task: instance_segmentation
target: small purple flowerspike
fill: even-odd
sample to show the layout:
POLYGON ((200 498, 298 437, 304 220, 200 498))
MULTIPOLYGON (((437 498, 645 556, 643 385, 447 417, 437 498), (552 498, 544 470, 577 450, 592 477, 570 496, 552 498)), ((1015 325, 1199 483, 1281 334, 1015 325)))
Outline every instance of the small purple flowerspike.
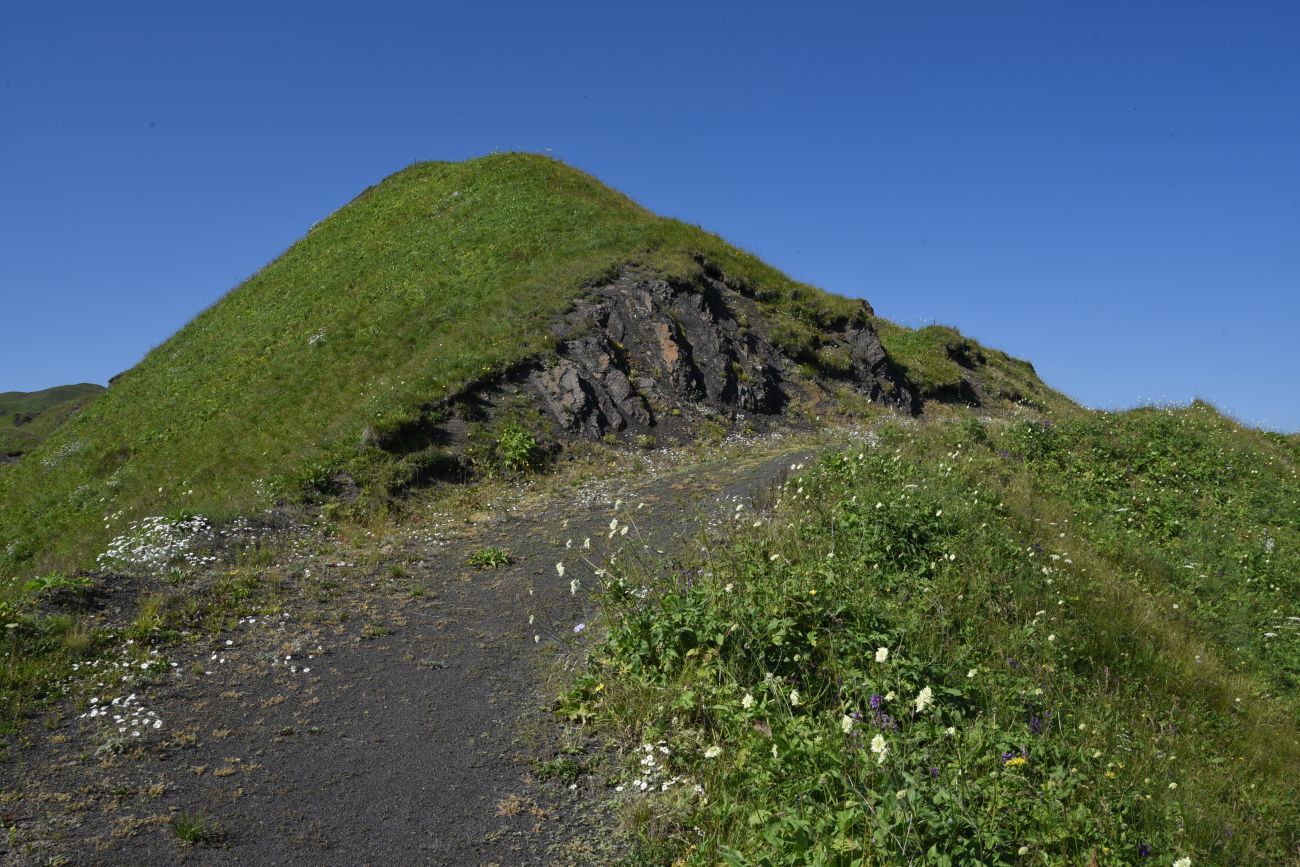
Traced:
POLYGON ((584 631, 586 627, 586 623, 579 623, 574 626, 573 631, 576 634, 580 633, 584 631))

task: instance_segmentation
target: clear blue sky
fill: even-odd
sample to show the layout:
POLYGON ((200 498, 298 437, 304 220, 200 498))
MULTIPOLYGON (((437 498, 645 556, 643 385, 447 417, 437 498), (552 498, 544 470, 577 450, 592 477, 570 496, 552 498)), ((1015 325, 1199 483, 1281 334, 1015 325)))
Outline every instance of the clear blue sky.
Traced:
POLYGON ((1300 2, 1075 2, 641 3, 39 3, 8 0, 0 12, 0 391, 106 379, 137 359, 367 185, 415 160, 465 158, 497 150, 549 151, 660 211, 706 226, 803 280, 871 301, 879 313, 907 324, 941 321, 1033 362, 1048 382, 1093 407, 1204 397, 1247 422, 1300 430, 1300 2))

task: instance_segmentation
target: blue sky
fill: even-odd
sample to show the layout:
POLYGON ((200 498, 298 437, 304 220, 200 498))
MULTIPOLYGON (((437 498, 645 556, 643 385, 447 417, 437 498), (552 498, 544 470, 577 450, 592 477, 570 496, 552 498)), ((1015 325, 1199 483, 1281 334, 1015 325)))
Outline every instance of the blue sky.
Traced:
POLYGON ((836 4, 402 3, 40 4, 13 1, 0 12, 0 391, 105 379, 126 368, 366 186, 416 160, 465 158, 498 150, 550 151, 659 211, 705 226, 805 281, 871 301, 879 314, 910 325, 940 321, 1033 362, 1045 380, 1090 406, 1111 407, 1203 397, 1245 421, 1300 431, 1300 356, 1295 339, 1300 299, 1300 5, 1293 2, 867 2, 836 4))

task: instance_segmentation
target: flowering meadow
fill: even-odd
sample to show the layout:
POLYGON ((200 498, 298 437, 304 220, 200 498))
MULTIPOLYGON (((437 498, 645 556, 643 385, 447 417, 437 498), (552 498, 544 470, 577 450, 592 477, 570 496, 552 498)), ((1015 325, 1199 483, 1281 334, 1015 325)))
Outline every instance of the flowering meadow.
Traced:
POLYGON ((962 420, 930 425, 885 424, 872 439, 792 472, 760 512, 727 542, 669 570, 618 563, 598 593, 609 631, 561 706, 576 718, 593 719, 626 740, 629 765, 618 792, 642 862, 697 864, 1300 864, 1300 738, 1295 673, 1300 656, 1298 459, 1294 441, 1243 429, 1203 405, 1186 409, 1079 415, 1061 423, 962 420))

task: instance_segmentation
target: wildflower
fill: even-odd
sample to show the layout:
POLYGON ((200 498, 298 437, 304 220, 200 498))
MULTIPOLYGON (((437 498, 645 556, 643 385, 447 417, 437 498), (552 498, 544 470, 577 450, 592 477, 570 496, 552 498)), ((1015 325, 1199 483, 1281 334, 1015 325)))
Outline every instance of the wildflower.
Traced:
POLYGON ((789 695, 789 701, 792 706, 799 706, 802 702, 801 698, 797 690, 792 690, 789 695))
POLYGON ((565 568, 563 562, 557 562, 555 566, 557 572, 559 577, 563 578, 565 573, 565 568))
POLYGON ((884 701, 891 701, 895 700, 897 696, 895 692, 891 690, 884 697, 884 701))
POLYGON ((722 752, 722 748, 717 745, 712 745, 705 750, 703 754, 705 758, 711 759, 719 756, 722 752))
POLYGON ((968 679, 972 679, 976 676, 978 672, 978 668, 971 668, 966 675, 968 679))
POLYGON ((571 595, 576 595, 580 585, 579 579, 571 579, 570 586, 571 595))
POLYGON ((1139 846, 1138 853, 1140 857, 1145 858, 1152 857, 1153 851, 1150 845, 1144 843, 1139 846))
POLYGON ((896 791, 896 797, 899 801, 906 797, 907 793, 905 789, 896 791))
POLYGON ((1021 856, 1027 855, 1029 852, 1029 847, 1027 846, 1023 845, 1017 850, 1017 854, 1021 856))
POLYGON ((882 734, 876 734, 873 738, 870 745, 871 752, 877 757, 878 764, 883 764, 888 752, 888 746, 882 734))
POLYGON ((925 686, 920 692, 914 701, 915 708, 917 713, 921 713, 931 706, 933 702, 932 690, 929 686, 925 686))
POLYGON ((580 622, 574 626, 573 631, 575 634, 579 634, 585 630, 586 624, 580 622))
POLYGON ((1046 639, 1050 642, 1055 642, 1056 638, 1055 634, 1049 634, 1048 638, 1046 639))
POLYGON ((1168 787, 1171 790, 1175 790, 1178 788, 1178 784, 1175 782, 1171 782, 1168 787))
POLYGON ((950 736, 955 736, 956 730, 954 726, 950 726, 945 729, 946 734, 950 736))
POLYGON ((747 710, 752 708, 755 702, 754 696, 746 692, 741 701, 742 707, 747 710))
POLYGON ((1028 759, 1022 756, 1015 756, 1004 761, 1004 767, 1011 768, 1020 767, 1028 764, 1028 759))
POLYGON ((889 655, 889 649, 886 647, 881 647, 876 650, 875 658, 876 662, 881 663, 885 662, 889 655))
POLYGON ((1191 861, 1190 857, 1185 856, 1178 859, 1173 863, 1173 867, 1191 867, 1191 861))
POLYGON ((878 711, 879 710, 884 699, 880 694, 873 694, 869 700, 869 704, 872 710, 878 711))
POLYGON ((850 715, 844 715, 841 720, 840 726, 844 734, 850 734, 856 721, 850 715))

